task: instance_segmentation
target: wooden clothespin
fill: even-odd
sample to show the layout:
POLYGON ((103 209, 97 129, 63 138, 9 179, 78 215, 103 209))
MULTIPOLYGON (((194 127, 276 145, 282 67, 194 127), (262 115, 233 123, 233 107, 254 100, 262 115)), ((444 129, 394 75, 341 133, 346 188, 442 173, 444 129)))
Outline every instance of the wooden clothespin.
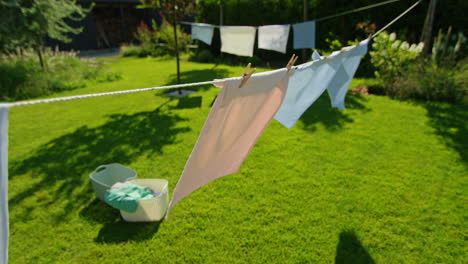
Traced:
POLYGON ((243 73, 242 79, 239 85, 239 88, 242 88, 243 86, 254 72, 256 71, 256 68, 254 68, 249 74, 248 71, 250 70, 251 64, 250 62, 245 69, 243 73))
POLYGON ((293 54, 288 63, 286 66, 286 67, 289 73, 289 70, 290 72, 292 65, 293 67, 298 58, 298 56, 297 56, 294 54, 293 54))

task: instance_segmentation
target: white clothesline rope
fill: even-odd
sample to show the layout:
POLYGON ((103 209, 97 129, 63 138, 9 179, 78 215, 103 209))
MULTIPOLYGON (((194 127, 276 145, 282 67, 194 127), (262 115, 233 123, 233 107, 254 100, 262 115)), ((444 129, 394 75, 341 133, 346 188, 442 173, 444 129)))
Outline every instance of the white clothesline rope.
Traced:
POLYGON ((197 86, 212 84, 225 80, 226 79, 217 79, 217 80, 201 82, 172 85, 155 87, 135 89, 109 92, 90 94, 62 97, 46 99, 42 99, 26 101, 21 101, 17 102, 0 104, 0 105, 4 105, 10 107, 15 107, 31 105, 51 103, 56 102, 69 101, 73 100, 91 98, 96 97, 116 95, 132 93, 151 91, 155 90, 170 89, 180 88, 184 87, 197 86))
POLYGON ((346 11, 332 15, 331 15, 324 17, 315 19, 316 22, 322 21, 337 17, 353 13, 358 12, 372 8, 384 5, 395 2, 400 1, 402 0, 388 0, 390 1, 386 1, 370 5, 359 8, 354 9, 352 10, 346 11))
MULTIPOLYGON (((386 1, 366 6, 343 12, 331 15, 324 17, 314 19, 310 19, 313 20, 317 22, 322 21, 341 16, 349 14, 358 12, 372 8, 388 4, 399 1, 402 1, 400 0, 390 0, 386 1)), ((181 24, 188 24, 186 25, 199 24, 195 22, 190 22, 182 21, 181 24)), ((216 28, 220 28, 220 26, 218 25, 211 25, 216 28)), ((259 28, 256 26, 251 26, 257 28, 259 28)), ((226 26, 228 25, 224 25, 222 26, 226 26)))
POLYGON ((421 0, 419 0, 401 14, 394 19, 385 26, 380 29, 380 30, 375 33, 370 37, 371 39, 375 37, 386 29, 398 20, 415 7, 421 2, 423 1, 421 0))
MULTIPOLYGON (((168 89, 172 89, 186 87, 198 86, 212 84, 226 80, 231 78, 223 78, 225 79, 220 79, 209 81, 182 84, 161 86, 157 87, 144 88, 127 90, 99 93, 89 94, 55 98, 24 101, 20 101, 11 103, 0 103, 0 106, 13 107, 27 106, 30 105, 43 104, 57 102, 68 101, 82 99, 98 97, 124 94, 142 92, 157 90, 168 89)), ((414 4, 402 13, 381 29, 369 37, 371 39, 375 37, 380 33, 398 20, 424 0, 419 0, 414 4)), ((390 0, 395 1, 397 0, 390 0)))

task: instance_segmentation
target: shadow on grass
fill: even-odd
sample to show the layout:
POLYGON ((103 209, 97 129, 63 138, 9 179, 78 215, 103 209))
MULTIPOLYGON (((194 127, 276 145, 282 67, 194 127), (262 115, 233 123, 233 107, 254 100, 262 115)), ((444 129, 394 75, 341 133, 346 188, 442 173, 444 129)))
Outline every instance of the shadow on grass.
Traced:
POLYGON ((183 109, 200 108, 202 104, 202 97, 200 96, 197 96, 193 97, 186 97, 175 99, 173 100, 178 100, 178 104, 175 106, 169 106, 169 109, 183 109))
POLYGON ((374 264, 376 263, 369 254, 365 248, 364 248, 354 232, 352 231, 344 231, 340 233, 339 240, 337 247, 335 260, 335 264, 374 264))
POLYGON ((130 241, 140 241, 152 238, 154 234, 156 234, 159 228, 161 222, 141 223, 134 223, 126 222, 121 218, 119 210, 113 208, 98 199, 95 199, 79 212, 79 216, 90 222, 94 222, 100 224, 104 224, 94 241, 98 243, 118 243, 130 241))
MULTIPOLYGON (((188 71, 182 71, 180 75, 180 83, 186 83, 201 82, 210 81, 216 79, 224 78, 228 77, 230 72, 225 69, 211 68, 213 69, 196 70, 188 71)), ((193 87, 186 87, 183 89, 190 89, 198 91, 201 90, 206 90, 214 86, 210 84, 209 85, 205 85, 193 87)), ((172 85, 177 84, 177 74, 171 74, 169 81, 164 85, 172 85)), ((168 92, 172 92, 169 89, 168 92)))
POLYGON ((98 235, 95 239, 95 242, 100 243, 120 243, 130 241, 140 241, 147 240, 151 238, 158 232, 161 222, 135 223, 130 223, 120 219, 113 223, 106 223, 103 228, 99 231, 98 235))
POLYGON ((105 223, 114 222, 120 219, 120 214, 119 210, 113 208, 104 202, 96 198, 95 198, 85 207, 80 211, 79 216, 89 222, 101 223, 105 223))
POLYGON ((459 104, 437 103, 423 103, 423 106, 428 110, 427 114, 430 119, 429 124, 432 127, 436 130, 436 134, 439 135, 442 142, 459 153, 461 159, 466 166, 468 166, 468 104, 459 104))
POLYGON ((178 115, 168 112, 163 112, 158 108, 151 111, 128 114, 118 114, 110 115, 105 123, 96 127, 83 126, 70 133, 54 139, 40 147, 28 157, 23 160, 11 163, 10 172, 11 177, 28 173, 34 176, 33 182, 19 193, 9 198, 11 208, 27 206, 29 199, 43 200, 38 202, 39 206, 34 207, 29 210, 22 210, 20 214, 16 216, 16 221, 27 221, 34 210, 42 210, 41 205, 54 203, 61 208, 50 211, 51 220, 62 221, 72 212, 81 208, 91 200, 94 196, 88 176, 93 169, 102 164, 116 163, 127 164, 144 155, 150 156, 161 154, 164 146, 175 143, 177 134, 190 132, 190 128, 178 126, 178 123, 187 120, 178 115))
MULTIPOLYGON (((340 109, 332 107, 330 101, 329 95, 325 92, 301 117, 300 119, 304 125, 304 130, 315 131, 317 128, 317 124, 322 123, 327 130, 333 131, 337 130, 341 128, 347 123, 353 122, 353 119, 344 111, 340 109)), ((371 111, 365 105, 368 99, 362 95, 356 95, 348 94, 346 97, 345 105, 347 109, 355 109, 363 111, 371 111)))

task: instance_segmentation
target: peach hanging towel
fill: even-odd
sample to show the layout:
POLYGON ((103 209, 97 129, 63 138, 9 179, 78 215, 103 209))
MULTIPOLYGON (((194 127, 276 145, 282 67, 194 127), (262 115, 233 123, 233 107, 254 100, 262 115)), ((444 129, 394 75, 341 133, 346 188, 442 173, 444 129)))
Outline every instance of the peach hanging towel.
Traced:
POLYGON ((186 164, 183 172, 176 186, 166 217, 168 217, 170 209, 179 201, 195 190, 215 179, 237 172, 259 137, 271 121, 281 105, 286 92, 290 72, 285 68, 277 70, 252 75, 244 85, 239 89, 240 77, 227 79, 214 85, 222 88, 207 119, 197 142, 186 164))

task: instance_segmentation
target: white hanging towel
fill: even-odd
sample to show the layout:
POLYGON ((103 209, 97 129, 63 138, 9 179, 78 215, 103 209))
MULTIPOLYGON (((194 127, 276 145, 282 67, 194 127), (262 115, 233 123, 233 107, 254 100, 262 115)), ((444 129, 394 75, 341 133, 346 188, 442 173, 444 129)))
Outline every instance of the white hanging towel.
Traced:
POLYGON ((242 88, 238 88, 241 78, 231 78, 215 85, 222 88, 205 123, 198 140, 186 164, 183 172, 175 188, 172 200, 169 206, 168 215, 171 208, 180 200, 195 190, 215 179, 237 172, 253 146, 264 130, 272 120, 283 100, 287 87, 289 74, 285 68, 282 69, 256 74, 249 78, 242 88))
MULTIPOLYGON (((325 90, 328 90, 333 107, 344 108, 344 99, 349 85, 361 60, 361 57, 367 53, 367 48, 368 40, 364 40, 357 46, 352 46, 344 48, 340 51, 333 52, 328 59, 321 59, 306 63, 298 66, 294 73, 290 78, 286 95, 282 105, 274 118, 288 128, 292 127, 306 110, 316 101, 325 90)), ((318 53, 313 57, 320 58, 318 53)))
POLYGON ((214 26, 209 24, 201 23, 194 23, 192 24, 191 25, 191 32, 192 40, 199 40, 209 45, 211 45, 214 31, 214 26))
POLYGON ((315 21, 307 21, 309 22, 298 23, 293 25, 294 37, 294 49, 313 48, 315 48, 316 23, 315 21))
POLYGON ((221 44, 221 52, 224 52, 236 55, 243 56, 253 56, 254 45, 256 32, 256 28, 248 26, 220 26, 221 44))
POLYGON ((260 26, 258 29, 258 49, 264 49, 277 51, 282 53, 286 53, 286 49, 290 30, 290 25, 270 25, 266 26, 260 26))
POLYGON ((9 239, 8 208, 8 140, 8 125, 9 107, 4 105, 0 105, 0 264, 6 264, 8 261, 8 243, 9 239))

